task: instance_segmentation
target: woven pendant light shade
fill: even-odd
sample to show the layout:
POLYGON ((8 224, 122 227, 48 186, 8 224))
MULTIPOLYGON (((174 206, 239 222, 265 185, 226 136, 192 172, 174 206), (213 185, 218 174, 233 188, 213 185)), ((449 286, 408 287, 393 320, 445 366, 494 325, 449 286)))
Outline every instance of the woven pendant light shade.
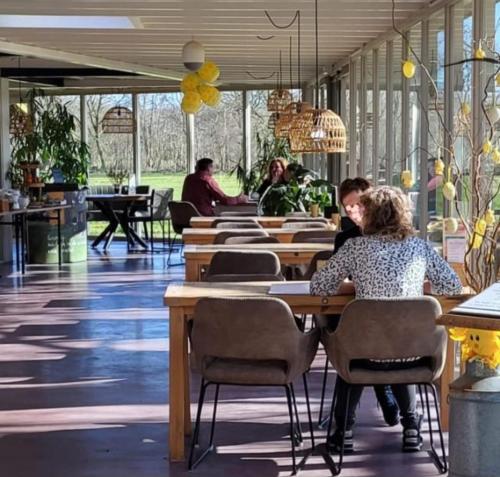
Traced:
POLYGON ((309 109, 313 109, 309 102, 292 102, 287 107, 284 112, 280 115, 279 119, 276 124, 275 131, 275 137, 277 138, 288 139, 291 126, 296 115, 297 115, 309 109))
POLYGON ((103 117, 101 124, 103 133, 115 133, 122 134, 134 132, 134 120, 132 111, 126 107, 120 106, 115 106, 108 110, 103 117))
POLYGON ((338 153, 346 151, 346 129, 340 117, 332 111, 327 109, 310 109, 296 116, 291 126, 289 134, 291 153, 338 153))
POLYGON ((272 91, 268 98, 267 103, 267 110, 270 112, 284 112, 287 106, 291 103, 293 99, 290 92, 288 90, 280 88, 272 91))
POLYGON ((268 128, 274 130, 275 130, 277 124, 280 119, 282 113, 278 113, 274 112, 269 116, 268 123, 268 128))
MULTIPOLYGON (((33 125, 31 115, 16 104, 12 104, 9 109, 10 115, 9 128, 11 136, 12 135, 15 137, 20 137, 29 134, 33 131, 33 125)), ((25 104, 24 102, 19 104, 25 104)))

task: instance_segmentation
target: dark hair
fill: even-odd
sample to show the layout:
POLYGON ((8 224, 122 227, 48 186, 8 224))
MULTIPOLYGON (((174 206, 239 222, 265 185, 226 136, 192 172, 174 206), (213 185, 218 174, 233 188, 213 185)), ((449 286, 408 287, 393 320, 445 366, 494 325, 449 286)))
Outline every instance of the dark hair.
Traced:
POLYGON ((340 203, 342 204, 345 197, 352 192, 356 191, 359 192, 363 192, 369 189, 371 185, 369 181, 361 177, 357 177, 353 179, 348 178, 344 180, 340 185, 339 194, 340 203))
POLYGON ((198 160, 196 164, 196 170, 199 171, 204 171, 208 170, 209 166, 213 164, 213 160, 209 158, 202 158, 198 160))

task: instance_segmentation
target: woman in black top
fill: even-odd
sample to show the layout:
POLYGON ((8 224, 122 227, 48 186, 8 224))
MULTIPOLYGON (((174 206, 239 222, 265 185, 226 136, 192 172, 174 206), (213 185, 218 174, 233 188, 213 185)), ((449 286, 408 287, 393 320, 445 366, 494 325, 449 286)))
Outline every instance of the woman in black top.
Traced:
POLYGON ((281 183, 285 182, 284 178, 284 174, 286 167, 286 163, 285 159, 279 157, 274 159, 269 163, 267 176, 257 190, 260 198, 270 186, 274 184, 281 183))

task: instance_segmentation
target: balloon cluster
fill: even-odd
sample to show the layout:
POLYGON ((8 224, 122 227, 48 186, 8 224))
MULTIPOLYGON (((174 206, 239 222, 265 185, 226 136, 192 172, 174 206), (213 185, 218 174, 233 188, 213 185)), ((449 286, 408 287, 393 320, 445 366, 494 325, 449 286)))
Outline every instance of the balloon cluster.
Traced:
POLYGON ((219 78, 220 72, 219 68, 212 61, 207 61, 195 72, 186 74, 182 81, 180 86, 181 90, 184 95, 182 100, 181 107, 184 112, 188 114, 196 114, 200 109, 203 103, 211 107, 216 107, 220 101, 220 91, 212 84, 219 78))

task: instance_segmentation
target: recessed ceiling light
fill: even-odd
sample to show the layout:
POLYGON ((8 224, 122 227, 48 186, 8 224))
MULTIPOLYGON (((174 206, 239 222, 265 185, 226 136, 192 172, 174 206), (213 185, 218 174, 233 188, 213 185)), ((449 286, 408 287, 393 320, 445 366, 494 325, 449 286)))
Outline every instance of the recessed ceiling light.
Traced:
POLYGON ((49 29, 53 28, 78 29, 130 29, 139 27, 135 19, 123 16, 77 16, 59 15, 55 16, 51 15, 0 15, 0 28, 45 28, 49 29))

